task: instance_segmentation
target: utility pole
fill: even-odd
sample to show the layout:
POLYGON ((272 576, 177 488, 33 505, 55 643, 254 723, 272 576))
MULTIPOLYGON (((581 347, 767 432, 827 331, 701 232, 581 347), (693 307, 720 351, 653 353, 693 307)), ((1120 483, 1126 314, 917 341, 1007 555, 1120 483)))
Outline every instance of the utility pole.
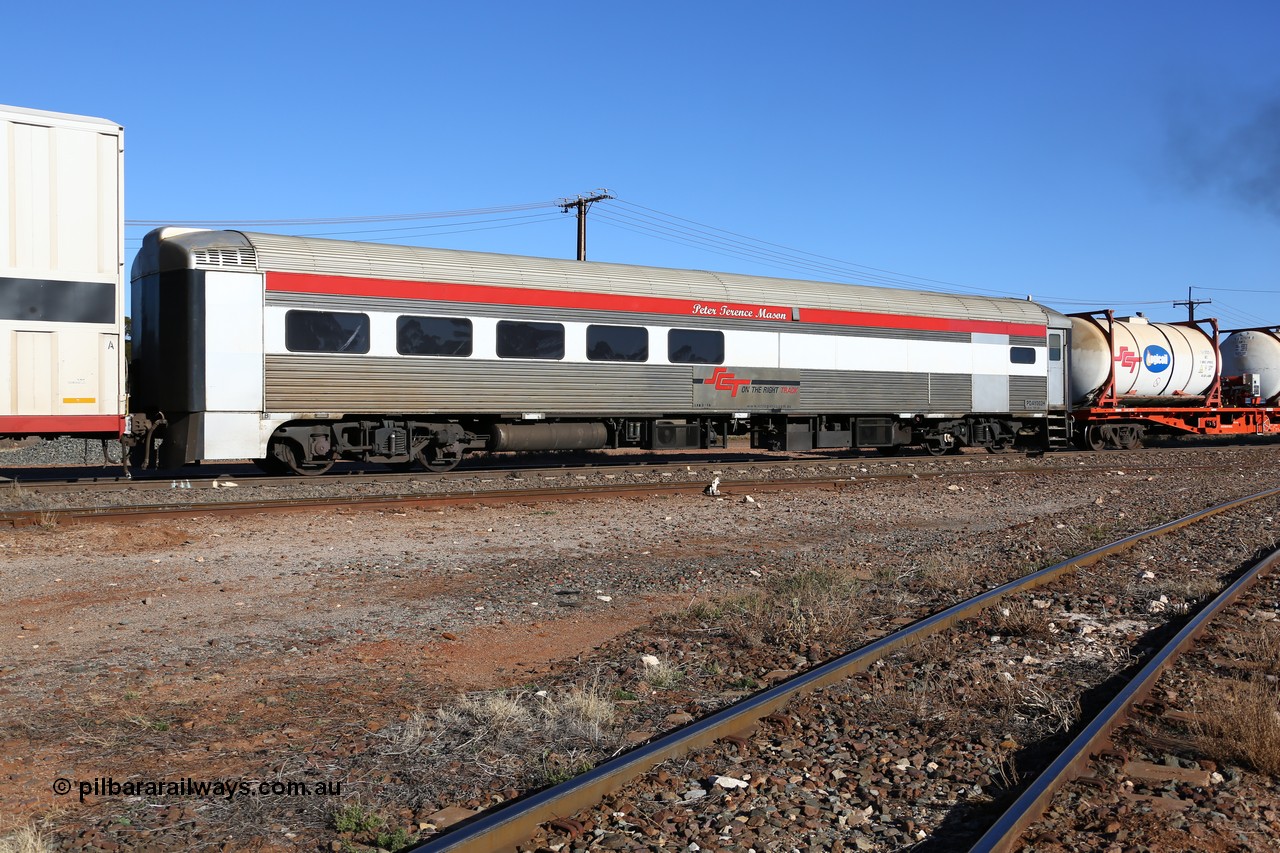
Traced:
POLYGON ((1174 307, 1186 305, 1188 312, 1188 322, 1195 322, 1194 314, 1196 305, 1209 304, 1213 301, 1211 299, 1203 300, 1192 300, 1192 286, 1188 286, 1188 293, 1187 300, 1173 303, 1174 307))
POLYGON ((616 198, 605 189, 597 189, 594 194, 586 197, 579 195, 576 200, 563 200, 560 204, 562 211, 567 213, 572 208, 577 208, 577 223, 578 227, 577 246, 577 260, 582 261, 586 260, 586 214, 590 205, 594 202, 616 198))

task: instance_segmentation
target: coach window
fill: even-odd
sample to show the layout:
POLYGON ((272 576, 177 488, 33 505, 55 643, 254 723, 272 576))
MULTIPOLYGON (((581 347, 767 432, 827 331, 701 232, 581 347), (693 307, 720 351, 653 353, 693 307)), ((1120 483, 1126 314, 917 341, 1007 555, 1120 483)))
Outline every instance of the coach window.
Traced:
POLYGON ((285 313, 285 345, 287 350, 294 352, 351 353, 361 354, 369 352, 369 317, 364 314, 318 311, 290 310, 285 313))
POLYGON ((1036 352, 1034 348, 1028 347, 1020 347, 1016 346, 1010 348, 1010 361, 1014 364, 1036 364, 1036 352))
POLYGON ((497 325, 497 355, 501 358, 518 358, 558 360, 564 358, 565 346, 565 336, 563 324, 555 323, 517 321, 499 321, 497 325))
POLYGON ((671 329, 668 335, 668 360, 673 363, 702 364, 721 364, 724 360, 724 337, 722 332, 716 331, 680 329, 671 329))
POLYGON ((397 318, 397 351, 403 355, 423 355, 464 357, 472 355, 473 337, 472 322, 464 318, 455 318, 405 315, 397 318))
POLYGON ((587 328, 587 358, 592 361, 611 361, 644 362, 648 360, 648 330, 642 327, 604 326, 590 325, 587 328))
POLYGON ((1049 344, 1049 361, 1062 361, 1062 335, 1059 333, 1051 333, 1048 338, 1049 344))

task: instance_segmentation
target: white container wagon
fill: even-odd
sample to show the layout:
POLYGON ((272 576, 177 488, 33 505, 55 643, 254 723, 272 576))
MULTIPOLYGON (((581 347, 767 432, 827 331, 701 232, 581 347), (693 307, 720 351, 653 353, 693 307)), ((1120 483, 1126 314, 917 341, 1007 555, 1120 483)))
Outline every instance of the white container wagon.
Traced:
POLYGON ((125 425, 124 295, 123 290, 123 127, 104 119, 0 105, 0 437, 47 436, 120 437, 125 425))

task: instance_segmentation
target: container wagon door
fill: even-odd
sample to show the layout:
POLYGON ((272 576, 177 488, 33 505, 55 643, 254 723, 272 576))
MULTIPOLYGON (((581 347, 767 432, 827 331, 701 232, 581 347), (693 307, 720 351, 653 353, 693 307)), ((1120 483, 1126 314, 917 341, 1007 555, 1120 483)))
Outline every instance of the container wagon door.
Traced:
POLYGON ((50 332, 36 332, 16 331, 16 344, 14 386, 17 390, 15 415, 49 415, 53 413, 54 366, 53 349, 54 334, 50 332))

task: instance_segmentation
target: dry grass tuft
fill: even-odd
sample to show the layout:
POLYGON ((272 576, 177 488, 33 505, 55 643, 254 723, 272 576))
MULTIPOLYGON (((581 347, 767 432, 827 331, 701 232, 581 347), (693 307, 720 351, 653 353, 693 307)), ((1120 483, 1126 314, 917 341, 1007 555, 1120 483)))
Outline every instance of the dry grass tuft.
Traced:
POLYGON ((574 686, 564 695, 548 695, 544 710, 545 715, 544 724, 556 740, 562 731, 572 738, 584 738, 593 744, 598 744, 605 740, 608 732, 616 718, 616 705, 596 684, 589 689, 574 686))
POLYGON ((42 830, 32 825, 26 825, 12 829, 6 834, 0 837, 0 853, 49 853, 53 849, 51 840, 42 830))
POLYGON ((1039 609, 1024 600, 1014 600, 1002 604, 989 610, 993 633, 1003 636, 1009 636, 1046 639, 1053 636, 1049 626, 1051 621, 1047 610, 1039 609))
POLYGON ((1081 712, 1079 698, 1074 695, 1058 695, 1035 684, 1029 684, 1021 686, 1021 696, 1017 708, 1019 713, 1032 722, 1046 725, 1053 732, 1068 732, 1080 717, 1081 712))
POLYGON ((436 713, 436 731, 442 735, 447 734, 452 736, 456 745, 463 748, 499 743, 511 737, 521 735, 530 729, 534 720, 533 713, 522 705, 518 699, 504 694, 487 694, 478 696, 463 696, 453 705, 439 708, 436 713))
POLYGON ((950 593, 957 596, 963 595, 965 590, 975 589, 986 582, 979 579, 987 573, 965 562, 958 562, 954 556, 944 553, 932 552, 919 556, 916 561, 915 574, 922 590, 933 593, 950 593))
POLYGON ((705 629, 716 629, 742 647, 752 648, 764 645, 803 646, 820 639, 823 643, 834 644, 861 637, 865 621, 862 614, 863 591, 868 581, 855 570, 841 566, 830 566, 772 577, 759 589, 712 602, 700 602, 692 605, 682 614, 670 618, 677 624, 694 620, 705 629))
POLYGON ((422 803, 454 802, 474 797, 482 800, 491 796, 495 783, 527 789, 589 769, 598 755, 612 750, 617 707, 610 697, 612 689, 595 683, 533 693, 526 691, 463 695, 432 713, 416 710, 401 722, 378 732, 383 743, 377 751, 379 772, 386 773, 390 767, 410 783, 413 798, 422 803))
POLYGON ((387 744, 380 750, 387 755, 413 755, 420 751, 433 726, 433 721, 420 709, 415 709, 401 725, 384 729, 387 744))
POLYGON ((1212 713, 1201 715, 1193 728, 1206 752, 1233 760, 1266 774, 1280 775, 1280 690, 1264 678, 1256 677, 1250 681, 1221 684, 1211 691, 1205 707, 1213 709, 1212 713))
POLYGON ((1266 673, 1273 676, 1280 676, 1280 626, 1275 623, 1264 623, 1259 627, 1256 635, 1249 644, 1254 657, 1266 673))
POLYGON ((683 673, 680 667, 676 664, 663 659, 657 659, 656 662, 646 662, 643 671, 643 679, 650 687, 658 689, 667 689, 675 686, 683 679, 683 673))

